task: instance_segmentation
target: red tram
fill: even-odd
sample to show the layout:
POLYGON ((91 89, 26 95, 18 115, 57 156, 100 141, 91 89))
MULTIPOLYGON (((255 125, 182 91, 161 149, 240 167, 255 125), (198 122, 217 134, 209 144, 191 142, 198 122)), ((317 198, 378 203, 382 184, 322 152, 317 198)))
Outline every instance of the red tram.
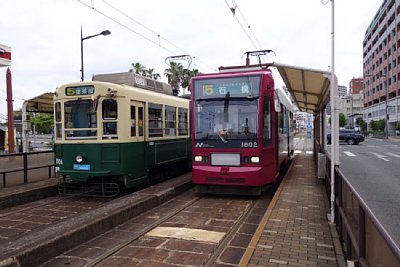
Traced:
POLYGON ((192 176, 193 182, 197 187, 198 192, 207 193, 219 193, 253 195, 260 195, 268 185, 277 181, 281 168, 287 165, 293 152, 293 135, 294 131, 292 103, 282 88, 277 88, 273 76, 272 71, 268 65, 259 65, 256 69, 248 67, 230 67, 224 68, 224 72, 200 75, 193 78, 191 82, 192 150, 193 157, 192 166, 192 176))

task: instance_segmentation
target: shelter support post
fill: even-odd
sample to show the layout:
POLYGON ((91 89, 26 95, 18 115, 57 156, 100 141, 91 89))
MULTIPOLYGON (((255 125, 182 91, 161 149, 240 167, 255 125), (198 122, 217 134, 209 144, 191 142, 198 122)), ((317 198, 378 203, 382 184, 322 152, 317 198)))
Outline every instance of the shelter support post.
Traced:
POLYGON ((22 111, 22 138, 23 148, 23 152, 29 152, 28 141, 28 133, 27 135, 28 129, 27 113, 26 111, 28 102, 26 100, 23 104, 22 111))

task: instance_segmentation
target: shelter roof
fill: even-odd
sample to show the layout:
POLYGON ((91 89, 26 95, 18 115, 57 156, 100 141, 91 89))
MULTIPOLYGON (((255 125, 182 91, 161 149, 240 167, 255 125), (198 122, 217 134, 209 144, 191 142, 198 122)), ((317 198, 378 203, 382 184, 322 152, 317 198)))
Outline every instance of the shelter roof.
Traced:
POLYGON ((278 63, 273 63, 279 72, 286 85, 289 92, 296 103, 300 111, 316 114, 329 102, 330 80, 331 73, 327 71, 312 69, 278 63))
POLYGON ((53 113, 54 108, 53 103, 54 93, 52 92, 48 92, 46 93, 45 93, 25 101, 26 105, 26 111, 29 112, 53 113))

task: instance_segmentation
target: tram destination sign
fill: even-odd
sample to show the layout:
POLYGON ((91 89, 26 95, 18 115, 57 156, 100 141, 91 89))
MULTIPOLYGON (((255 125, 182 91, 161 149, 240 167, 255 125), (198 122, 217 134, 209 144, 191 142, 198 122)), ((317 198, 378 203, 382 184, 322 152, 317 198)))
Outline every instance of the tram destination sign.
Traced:
POLYGON ((206 98, 225 97, 229 94, 229 97, 250 97, 248 96, 256 97, 259 95, 260 81, 261 80, 259 76, 254 76, 250 77, 242 77, 211 79, 195 80, 195 92, 196 98, 206 98))
POLYGON ((86 85, 82 86, 78 86, 70 87, 66 87, 65 92, 66 96, 74 96, 85 95, 89 95, 94 94, 95 89, 93 85, 86 85))

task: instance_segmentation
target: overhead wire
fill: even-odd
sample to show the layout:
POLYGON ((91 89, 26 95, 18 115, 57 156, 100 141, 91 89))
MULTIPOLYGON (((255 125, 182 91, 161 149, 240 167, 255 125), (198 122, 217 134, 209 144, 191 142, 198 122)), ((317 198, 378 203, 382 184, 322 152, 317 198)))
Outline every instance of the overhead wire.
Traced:
MULTIPOLYGON (((93 0, 91 5, 86 4, 80 0, 77 1, 87 7, 93 10, 99 14, 114 22, 123 27, 131 32, 156 45, 168 52, 174 55, 179 55, 168 48, 164 46, 159 42, 158 43, 144 35, 138 32, 114 18, 99 10, 94 7, 93 0)), ((109 3, 107 1, 103 0, 104 3, 115 11, 121 14, 137 24, 144 28, 148 31, 157 36, 157 38, 164 40, 167 43, 179 50, 187 54, 191 54, 184 51, 184 50, 151 29, 138 21, 119 9, 115 7, 109 3)), ((212 67, 197 57, 197 61, 201 63, 212 70, 217 70, 213 67, 212 67)), ((200 69, 202 68, 200 66, 193 64, 200 69)))
POLYGON ((256 43, 255 43, 246 29, 240 21, 238 17, 236 15, 236 9, 238 9, 241 16, 244 21, 249 29, 250 32, 255 36, 255 35, 252 31, 250 26, 247 22, 243 14, 238 7, 234 0, 232 0, 232 7, 228 4, 227 0, 225 0, 226 5, 227 5, 237 22, 240 26, 244 33, 253 45, 257 50, 261 50, 262 48, 262 47, 259 43, 258 39, 255 37, 259 45, 259 47, 257 47, 256 43))
POLYGON ((241 11, 239 7, 236 3, 235 1, 235 3, 236 7, 239 12, 239 13, 246 24, 248 29, 249 29, 250 33, 252 34, 258 45, 260 47, 256 49, 258 49, 262 50, 263 48, 263 47, 260 43, 258 39, 252 30, 251 26, 250 26, 245 17, 241 11))

